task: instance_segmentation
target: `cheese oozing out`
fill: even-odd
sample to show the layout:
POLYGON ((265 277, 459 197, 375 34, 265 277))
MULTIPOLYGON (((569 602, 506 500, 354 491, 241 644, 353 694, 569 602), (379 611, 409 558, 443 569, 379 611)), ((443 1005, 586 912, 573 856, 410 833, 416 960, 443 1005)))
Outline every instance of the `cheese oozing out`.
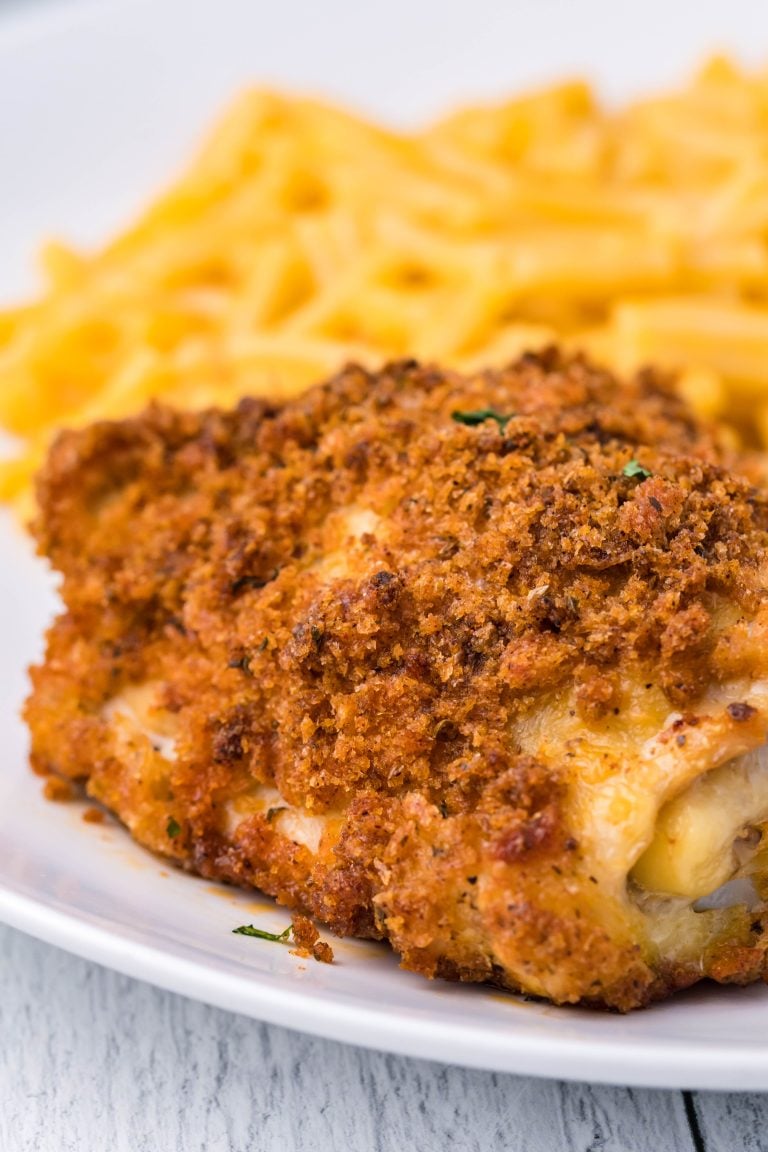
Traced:
POLYGON ((768 744, 734 759, 703 775, 663 806, 657 818, 653 838, 633 868, 632 879, 646 891, 700 901, 728 884, 743 867, 760 840, 759 826, 768 820, 768 744))
MULTIPOLYGON (((702 774, 662 807, 656 818, 652 839, 631 869, 631 881, 646 893, 681 898, 700 908, 744 901, 749 859, 761 840, 760 826, 768 822, 768 743, 702 774)), ((148 742, 156 756, 170 767, 176 756, 176 717, 157 704, 159 684, 146 683, 127 687, 104 707, 103 716, 123 738, 148 742)), ((287 803, 275 786, 254 781, 252 788, 226 805, 227 835, 234 836, 239 825, 253 815, 269 813, 269 821, 279 834, 317 854, 329 824, 339 813, 317 814, 287 803)))

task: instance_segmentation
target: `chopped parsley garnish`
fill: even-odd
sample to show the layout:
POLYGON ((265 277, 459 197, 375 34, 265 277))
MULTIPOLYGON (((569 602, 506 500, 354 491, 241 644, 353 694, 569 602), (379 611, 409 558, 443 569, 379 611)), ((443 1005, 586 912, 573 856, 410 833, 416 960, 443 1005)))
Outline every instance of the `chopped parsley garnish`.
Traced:
POLYGON ((274 942, 287 942, 293 930, 293 924, 289 924, 287 928, 282 932, 278 934, 259 929, 252 925, 243 925, 233 929, 233 933, 266 940, 274 942))
POLYGON ((513 414, 504 415, 490 408, 471 411, 452 411, 451 418, 457 422, 469 426, 478 426, 490 419, 496 421, 501 431, 503 431, 509 421, 513 418, 513 414))
POLYGON ((168 821, 166 831, 169 838, 174 839, 181 833, 181 825, 172 817, 168 821))
POLYGON ((641 465, 636 459, 632 459, 626 464, 622 470, 622 475, 627 478, 640 480, 641 482, 651 478, 653 474, 641 465))

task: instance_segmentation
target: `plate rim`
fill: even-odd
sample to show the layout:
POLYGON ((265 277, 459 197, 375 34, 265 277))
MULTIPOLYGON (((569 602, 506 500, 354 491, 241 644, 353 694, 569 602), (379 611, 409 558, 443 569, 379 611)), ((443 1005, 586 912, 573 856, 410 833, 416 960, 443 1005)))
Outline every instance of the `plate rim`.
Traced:
MULTIPOLYGON (((488 1071, 576 1082, 670 1090, 768 1091, 768 1045, 731 1042, 715 1048, 690 1040, 660 1042, 658 1038, 632 1040, 540 1035, 488 1032, 478 1025, 409 1018, 405 1011, 352 1003, 346 1004, 301 990, 275 987, 261 982, 256 972, 251 978, 217 970, 201 962, 179 956, 169 949, 144 943, 28 897, 0 882, 0 922, 77 956, 165 990, 243 1016, 326 1039, 416 1059, 488 1071), (458 1054, 454 1060, 439 1056, 442 1039, 458 1054)), ((570 1007, 552 1007, 552 1011, 569 1013, 570 1007)))

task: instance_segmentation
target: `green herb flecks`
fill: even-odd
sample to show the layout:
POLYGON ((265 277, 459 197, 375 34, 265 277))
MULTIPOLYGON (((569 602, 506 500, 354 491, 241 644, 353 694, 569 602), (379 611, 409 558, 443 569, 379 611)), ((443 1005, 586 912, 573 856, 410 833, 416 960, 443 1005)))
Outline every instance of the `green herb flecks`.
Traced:
POLYGON ((270 941, 283 943, 288 941, 293 930, 293 924, 289 924, 287 928, 282 932, 278 934, 259 929, 252 925, 242 925, 232 930, 234 934, 238 934, 270 941))
POLYGON ((471 411, 452 411, 451 418, 457 422, 469 426, 478 426, 490 419, 496 421, 501 431, 505 429, 507 423, 512 419, 514 414, 504 415, 490 408, 471 411))
POLYGON ((166 829, 167 836, 172 839, 178 837, 181 832, 181 825, 172 816, 168 821, 166 829))
POLYGON ((622 475, 627 478, 632 479, 636 479, 642 482, 651 478, 653 474, 641 465, 636 459, 632 459, 626 464, 622 470, 622 475))

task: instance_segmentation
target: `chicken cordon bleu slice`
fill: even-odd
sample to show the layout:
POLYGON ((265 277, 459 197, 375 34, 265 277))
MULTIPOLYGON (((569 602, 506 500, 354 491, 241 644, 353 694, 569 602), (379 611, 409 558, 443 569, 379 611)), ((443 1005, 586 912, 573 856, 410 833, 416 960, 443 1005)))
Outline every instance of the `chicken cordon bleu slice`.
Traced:
POLYGON ((389 940, 406 967, 429 976, 493 983, 560 1002, 583 1002, 627 1011, 706 977, 743 984, 768 974, 768 575, 768 501, 663 381, 649 372, 623 383, 584 362, 550 351, 471 378, 403 361, 372 375, 355 366, 283 407, 249 399, 230 412, 185 413, 154 406, 137 418, 61 434, 39 479, 38 546, 61 573, 64 611, 52 627, 27 706, 34 768, 84 782, 87 793, 113 811, 141 844, 208 878, 255 886, 342 934, 389 940))

